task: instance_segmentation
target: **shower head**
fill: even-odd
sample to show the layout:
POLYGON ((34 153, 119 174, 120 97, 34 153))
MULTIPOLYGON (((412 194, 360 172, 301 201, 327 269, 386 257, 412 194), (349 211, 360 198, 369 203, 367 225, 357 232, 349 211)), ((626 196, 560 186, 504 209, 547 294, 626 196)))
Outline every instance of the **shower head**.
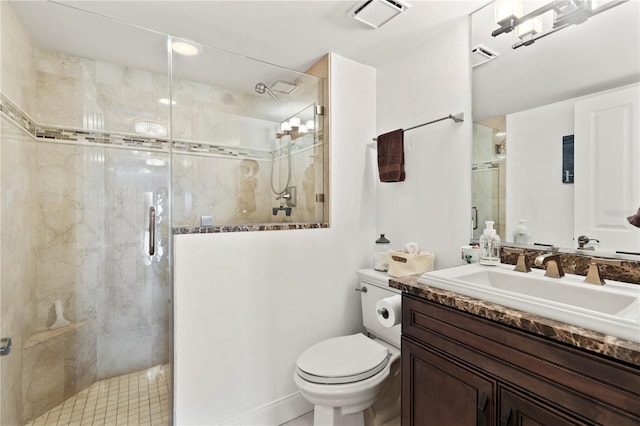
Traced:
POLYGON ((255 87, 255 91, 260 94, 264 94, 265 92, 271 96, 277 103, 281 104, 282 102, 278 97, 271 89, 262 82, 258 82, 255 87))

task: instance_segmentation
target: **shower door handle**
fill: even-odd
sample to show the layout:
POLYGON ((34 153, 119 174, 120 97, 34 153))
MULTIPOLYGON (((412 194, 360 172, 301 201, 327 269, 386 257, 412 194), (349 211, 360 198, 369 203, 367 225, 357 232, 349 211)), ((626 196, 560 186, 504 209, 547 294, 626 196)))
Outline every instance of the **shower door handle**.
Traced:
POLYGON ((478 208, 474 206, 472 208, 473 215, 472 220, 473 226, 473 230, 477 230, 478 228, 478 208))
POLYGON ((11 350, 12 342, 11 336, 10 337, 4 338, 0 339, 0 356, 4 356, 9 354, 11 350))
POLYGON ((149 237, 149 255, 153 256, 155 253, 155 232, 156 214, 155 209, 152 205, 149 209, 149 233, 148 231, 149 237))

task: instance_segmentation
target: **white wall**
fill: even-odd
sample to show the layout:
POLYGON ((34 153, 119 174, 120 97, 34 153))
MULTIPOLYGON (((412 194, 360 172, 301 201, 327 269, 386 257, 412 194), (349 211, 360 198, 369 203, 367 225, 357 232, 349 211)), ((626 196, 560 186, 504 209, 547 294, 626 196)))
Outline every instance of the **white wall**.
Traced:
POLYGON ((405 133, 405 160, 406 180, 401 183, 379 183, 377 187, 377 229, 379 233, 385 233, 395 248, 402 248, 407 241, 416 241, 425 249, 436 251, 436 269, 460 264, 460 245, 467 244, 470 238, 471 204, 470 185, 472 124, 471 111, 471 69, 469 61, 469 21, 466 17, 451 23, 450 28, 434 36, 429 43, 400 58, 390 61, 378 69, 377 90, 377 134, 408 127, 460 112, 465 112, 465 121, 459 124, 449 120, 413 130, 405 133))
MULTIPOLYGON (((331 54, 331 104, 329 111, 331 122, 331 227, 327 229, 194 235, 180 235, 175 238, 175 318, 176 417, 178 424, 213 424, 224 421, 296 393, 293 375, 297 356, 311 344, 329 337, 361 331, 360 296, 353 290, 358 282, 356 269, 371 266, 372 244, 375 239, 374 212, 375 187, 372 178, 371 162, 367 160, 366 143, 375 133, 376 73, 374 69, 331 54)), ((272 423, 296 416, 286 406, 280 419, 271 418, 272 423)))
POLYGON ((562 247, 573 247, 574 213, 574 184, 562 184, 562 137, 574 133, 574 99, 511 114, 507 116, 506 211, 507 241, 513 241, 513 231, 517 225, 518 219, 526 219, 529 232, 533 242, 554 245, 562 247))

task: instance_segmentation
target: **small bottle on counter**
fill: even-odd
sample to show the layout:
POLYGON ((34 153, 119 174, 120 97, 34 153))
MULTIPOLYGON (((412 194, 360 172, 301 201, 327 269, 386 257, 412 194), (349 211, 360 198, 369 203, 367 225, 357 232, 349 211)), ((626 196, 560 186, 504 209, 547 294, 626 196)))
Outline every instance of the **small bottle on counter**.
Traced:
POLYGON ((386 272, 389 268, 389 255, 388 253, 391 248, 391 243, 386 237, 385 239, 385 234, 381 234, 379 238, 375 241, 374 248, 374 269, 378 271, 386 272))
POLYGON ((500 264, 500 252, 501 242, 500 238, 493 227, 494 221, 486 221, 486 227, 483 234, 481 235, 479 240, 480 248, 480 257, 479 264, 494 266, 500 264))

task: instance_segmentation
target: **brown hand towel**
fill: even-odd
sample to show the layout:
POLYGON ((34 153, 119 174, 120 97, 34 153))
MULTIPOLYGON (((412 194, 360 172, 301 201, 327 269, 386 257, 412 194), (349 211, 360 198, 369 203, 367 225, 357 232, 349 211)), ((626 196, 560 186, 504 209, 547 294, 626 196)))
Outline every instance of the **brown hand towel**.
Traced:
POLYGON ((401 128, 394 131, 383 134, 377 137, 377 149, 379 176, 381 182, 399 182, 405 180, 404 161, 404 132, 401 128))

